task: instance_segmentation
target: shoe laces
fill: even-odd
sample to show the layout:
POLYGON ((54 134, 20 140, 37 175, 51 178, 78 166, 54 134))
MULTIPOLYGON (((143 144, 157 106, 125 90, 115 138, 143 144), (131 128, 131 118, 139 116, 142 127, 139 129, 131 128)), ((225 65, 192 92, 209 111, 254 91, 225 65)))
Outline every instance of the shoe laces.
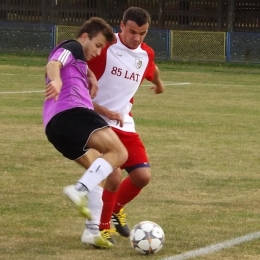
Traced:
POLYGON ((116 229, 114 228, 110 229, 105 229, 101 231, 100 231, 102 236, 107 239, 110 239, 111 238, 111 234, 116 233, 117 233, 116 229))
POLYGON ((126 215, 128 214, 124 213, 122 212, 124 212, 124 208, 123 208, 118 212, 120 213, 112 213, 115 215, 119 222, 121 226, 125 226, 127 224, 126 221, 126 215))

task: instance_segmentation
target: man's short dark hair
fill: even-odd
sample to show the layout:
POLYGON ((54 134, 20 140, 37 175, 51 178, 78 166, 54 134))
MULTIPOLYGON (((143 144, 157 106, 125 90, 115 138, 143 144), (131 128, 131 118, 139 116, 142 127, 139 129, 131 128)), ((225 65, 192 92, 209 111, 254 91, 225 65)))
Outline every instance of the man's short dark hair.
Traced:
POLYGON ((113 31, 113 30, 109 24, 101 18, 97 17, 92 17, 84 23, 79 30, 76 37, 78 38, 84 33, 88 33, 88 36, 90 40, 94 37, 98 35, 97 34, 101 32, 105 37, 108 42, 110 42, 114 41, 115 37, 113 31))
POLYGON ((149 13, 145 10, 139 7, 133 7, 133 6, 129 8, 124 12, 122 21, 125 26, 128 20, 129 21, 130 20, 135 22, 139 27, 147 23, 149 24, 151 23, 151 19, 149 13))

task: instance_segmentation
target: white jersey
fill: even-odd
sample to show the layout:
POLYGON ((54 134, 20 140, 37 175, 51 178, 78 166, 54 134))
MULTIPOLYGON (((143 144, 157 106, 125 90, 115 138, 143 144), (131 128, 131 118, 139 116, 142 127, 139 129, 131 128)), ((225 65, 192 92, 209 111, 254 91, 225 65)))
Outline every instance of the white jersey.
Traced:
POLYGON ((93 100, 96 103, 122 115, 124 123, 122 128, 117 124, 116 120, 111 120, 103 116, 102 116, 109 125, 124 131, 131 132, 135 132, 135 125, 131 114, 131 110, 133 102, 133 97, 144 78, 151 81, 153 78, 155 66, 154 61, 154 51, 149 46, 142 42, 137 49, 130 49, 121 43, 120 34, 116 34, 116 42, 105 47, 102 51, 101 55, 94 59, 88 62, 89 67, 97 77, 99 89, 97 95, 93 100))

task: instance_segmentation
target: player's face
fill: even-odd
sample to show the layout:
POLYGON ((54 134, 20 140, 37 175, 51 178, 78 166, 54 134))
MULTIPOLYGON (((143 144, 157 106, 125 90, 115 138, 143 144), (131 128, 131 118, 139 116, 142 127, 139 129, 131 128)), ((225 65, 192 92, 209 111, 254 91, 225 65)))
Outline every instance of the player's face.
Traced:
POLYGON ((148 23, 145 24, 140 27, 133 21, 130 21, 130 20, 124 25, 122 21, 120 25, 121 33, 121 39, 124 45, 125 45, 129 48, 134 49, 136 49, 144 39, 148 31, 149 25, 148 23))
POLYGON ((100 32, 94 37, 90 40, 87 34, 86 35, 82 44, 83 46, 83 50, 84 56, 87 61, 92 59, 95 57, 100 55, 101 53, 102 48, 106 45, 107 42, 105 36, 100 32))

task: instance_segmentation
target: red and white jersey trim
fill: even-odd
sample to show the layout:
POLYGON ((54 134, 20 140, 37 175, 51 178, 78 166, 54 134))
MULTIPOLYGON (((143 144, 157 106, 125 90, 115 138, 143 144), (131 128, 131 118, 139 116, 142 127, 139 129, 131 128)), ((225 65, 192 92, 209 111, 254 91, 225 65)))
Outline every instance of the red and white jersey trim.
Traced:
POLYGON ((109 125, 127 132, 135 132, 135 124, 130 112, 132 107, 132 99, 137 90, 144 78, 152 81, 155 67, 154 60, 154 51, 147 45, 143 42, 137 49, 130 49, 123 45, 120 39, 120 34, 116 34, 116 42, 104 48, 100 56, 88 62, 89 68, 94 72, 97 77, 99 88, 97 95, 93 101, 111 110, 121 114, 124 121, 124 125, 122 128, 114 121, 102 116, 107 121, 109 125))

